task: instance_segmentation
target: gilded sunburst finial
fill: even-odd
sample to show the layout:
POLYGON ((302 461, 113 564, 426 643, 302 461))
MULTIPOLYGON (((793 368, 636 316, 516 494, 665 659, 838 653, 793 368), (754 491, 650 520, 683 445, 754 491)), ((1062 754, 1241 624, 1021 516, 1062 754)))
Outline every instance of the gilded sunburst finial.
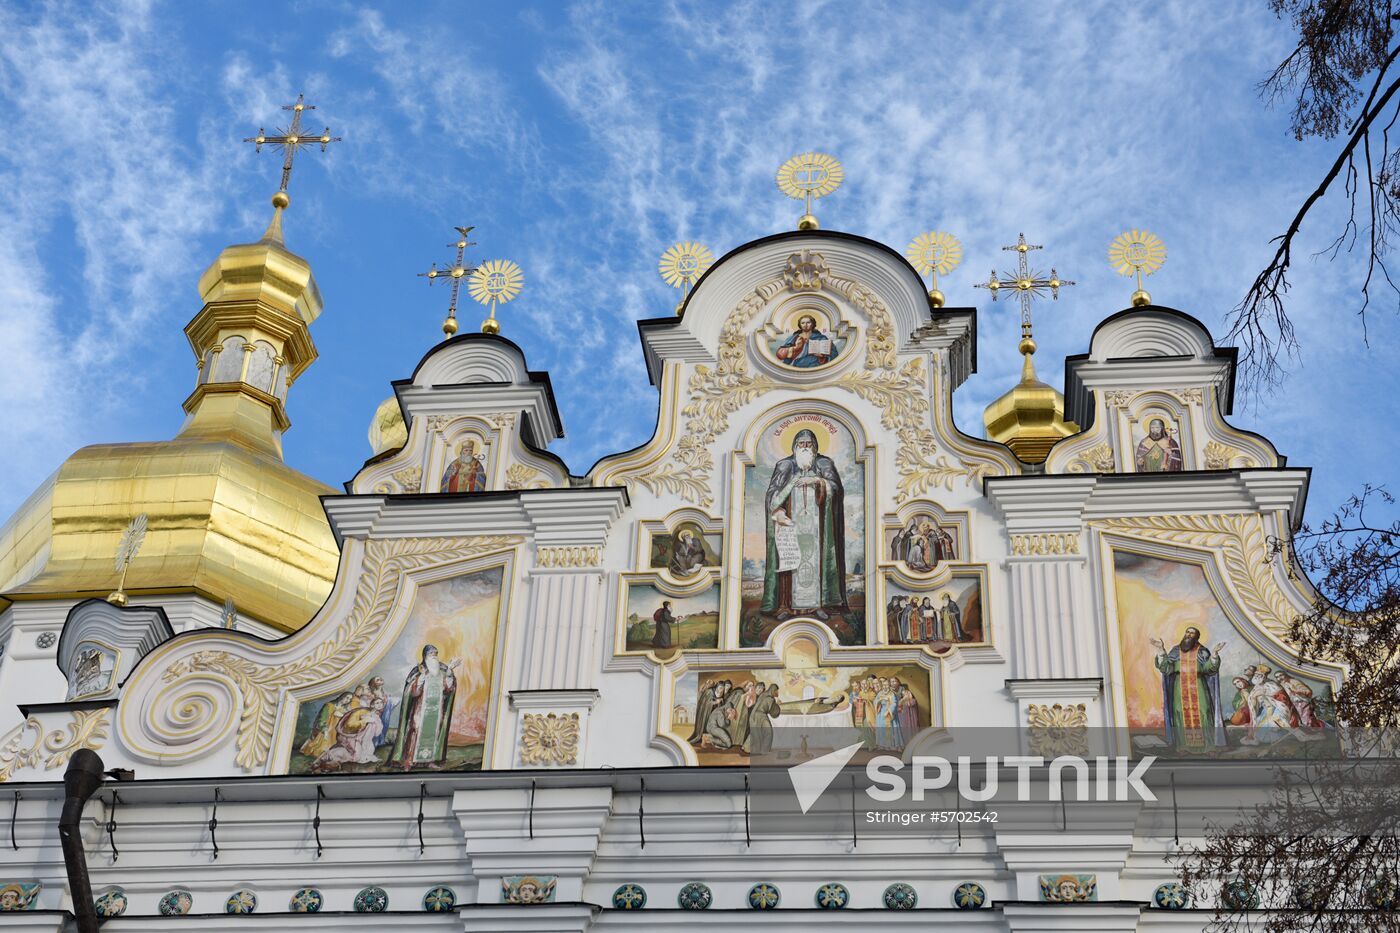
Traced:
POLYGON ((1150 305, 1151 297, 1143 288, 1142 277, 1156 272, 1167 259, 1167 249, 1162 240, 1154 234, 1145 230, 1133 229, 1119 235, 1108 248, 1108 260, 1115 271, 1124 276, 1136 276, 1136 289, 1131 298, 1132 306, 1139 307, 1150 305))
POLYGON ((481 325, 482 333, 497 334, 500 328, 495 316, 496 306, 513 300, 519 293, 524 283, 523 271, 514 261, 498 259, 484 262, 472 274, 468 282, 468 288, 471 295, 478 302, 490 306, 489 316, 481 325))
POLYGON ((904 253, 919 273, 930 277, 929 303, 932 308, 942 308, 946 298, 938 288, 938 275, 949 275, 962 261, 962 245, 953 235, 941 231, 930 231, 921 234, 908 244, 904 253))
POLYGON ((819 225, 817 219, 812 213, 812 200, 833 193, 844 181, 844 170, 840 162, 832 156, 813 151, 795 156, 784 162, 777 172, 776 181, 779 188, 789 197, 805 201, 805 212, 798 222, 798 230, 816 230, 819 225))
POLYGON ((680 315, 686 298, 690 289, 698 279, 714 262, 713 254, 707 246, 697 242, 687 241, 677 243, 668 248, 661 256, 658 267, 659 273, 669 286, 681 288, 682 292, 681 300, 676 307, 676 314, 680 315))

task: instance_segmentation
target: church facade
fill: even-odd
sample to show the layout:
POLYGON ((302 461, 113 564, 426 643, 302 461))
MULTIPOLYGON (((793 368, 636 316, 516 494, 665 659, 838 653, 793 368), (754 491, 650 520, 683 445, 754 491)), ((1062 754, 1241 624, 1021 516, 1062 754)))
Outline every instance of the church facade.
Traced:
POLYGON ((952 395, 976 369, 976 311, 934 303, 917 271, 896 250, 856 235, 808 229, 745 243, 711 266, 672 317, 640 322, 641 349, 660 399, 655 436, 576 475, 549 448, 564 432, 548 375, 531 369, 520 347, 494 332, 450 336, 398 382, 370 431, 377 452, 340 491, 321 488, 280 462, 287 388, 314 356, 309 327, 321 305, 308 265, 282 245, 281 204, 260 243, 230 248, 200 280, 206 303, 188 329, 200 368, 185 430, 171 443, 90 448, 74 456, 4 529, 0 745, 1 925, 31 931, 71 930, 80 911, 57 830, 65 767, 85 748, 114 770, 81 811, 82 860, 103 929, 568 931, 924 927, 991 931, 1203 929, 1212 913, 1177 890, 1168 856, 1185 842, 1179 812, 1215 812, 1230 799, 1208 777, 1147 799, 1068 794, 1045 821, 1015 819, 1014 776, 991 801, 944 789, 936 830, 884 832, 855 776, 942 755, 969 734, 994 735, 995 755, 1035 759, 1033 785, 1057 756, 1169 769, 1178 758, 1242 761, 1337 743, 1331 700, 1343 672, 1297 661, 1286 627, 1315 597, 1268 545, 1298 525, 1309 480, 1264 438, 1231 426, 1235 356, 1188 314, 1146 303, 1106 317, 1082 354, 1066 359, 1064 398, 1036 378, 1027 326, 1023 383, 987 412, 995 441, 963 434, 952 420, 952 395), (798 809, 777 798, 801 786, 791 767, 835 756, 846 765, 798 809), (137 513, 150 517, 122 587, 110 560, 137 513))

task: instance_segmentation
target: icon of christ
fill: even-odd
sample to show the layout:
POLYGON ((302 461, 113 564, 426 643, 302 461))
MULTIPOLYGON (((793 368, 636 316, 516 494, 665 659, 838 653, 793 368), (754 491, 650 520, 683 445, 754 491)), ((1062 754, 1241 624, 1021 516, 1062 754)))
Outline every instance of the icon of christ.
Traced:
POLYGON ((794 437, 791 454, 775 463, 765 497, 766 554, 761 612, 774 613, 780 622, 797 613, 813 615, 822 621, 829 618, 828 611, 847 611, 844 490, 840 474, 831 458, 821 454, 815 432, 803 428, 794 437))
POLYGON ((798 330, 792 333, 783 344, 776 349, 776 355, 784 364, 798 368, 810 368, 822 365, 835 358, 839 352, 837 345, 829 336, 817 329, 817 322, 815 316, 803 314, 798 320, 798 330))

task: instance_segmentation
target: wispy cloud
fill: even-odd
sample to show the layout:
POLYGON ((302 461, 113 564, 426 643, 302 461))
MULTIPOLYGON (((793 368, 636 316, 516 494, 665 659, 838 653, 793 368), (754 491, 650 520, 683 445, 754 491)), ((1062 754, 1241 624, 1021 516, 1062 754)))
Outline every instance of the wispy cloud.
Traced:
MULTIPOLYGON (((1325 147, 1295 143, 1255 96, 1255 82, 1286 49, 1286 29, 1258 7, 1081 3, 935 5, 733 2, 675 0, 647 7, 599 2, 461 11, 445 1, 423 11, 316 0, 278 11, 291 19, 268 54, 264 35, 174 29, 193 8, 113 0, 94 9, 68 2, 0 12, 0 116, 25 143, 1 152, 0 335, 15 352, 0 374, 0 396, 17 439, 6 455, 18 486, 33 487, 79 440, 132 438, 132 417, 109 396, 189 364, 177 331, 193 310, 191 283, 209 250, 261 227, 270 167, 237 143, 303 90, 344 141, 295 192, 294 245, 312 260, 329 306, 314 332, 325 357, 296 388, 288 458, 331 482, 348 477, 363 456, 363 422, 431 336, 426 306, 440 303, 411 280, 453 223, 480 224, 478 258, 508 255, 526 268, 526 292, 501 314, 535 367, 551 369, 569 436, 558 448, 576 470, 648 438, 657 409, 636 339, 635 320, 669 314, 678 296, 656 276, 656 258, 675 239, 701 239, 720 252, 794 224, 801 207, 775 190, 773 172, 786 157, 815 147, 843 159, 848 181, 817 210, 824 227, 869 235, 898 248, 925 229, 947 229, 964 240, 966 264, 942 284, 953 304, 979 305, 979 372, 955 397, 962 428, 980 434, 982 407, 1017 379, 1015 309, 975 290, 1020 230, 1047 249, 1036 257, 1080 284, 1036 310, 1042 377, 1058 383, 1062 356, 1083 350, 1095 323, 1125 305, 1132 285, 1109 271, 1104 250, 1118 231, 1142 225, 1164 236, 1172 255, 1148 286, 1157 298, 1219 328, 1326 155, 1325 147), (323 170, 335 197, 315 194, 323 170)), ((1369 377, 1400 384, 1361 343, 1352 309, 1351 256, 1301 269, 1292 298, 1309 349, 1295 378, 1240 421, 1273 436, 1297 462, 1318 463, 1313 495, 1326 504, 1363 480, 1385 479, 1397 449, 1383 431, 1362 445, 1320 434, 1316 426, 1373 404, 1369 377)), ((1400 335, 1392 317, 1371 320, 1375 348, 1400 335)))
POLYGON ((46 474, 141 381, 151 324, 175 311, 166 301, 174 285, 184 297, 196 268, 187 241, 215 224, 219 203, 214 182, 228 157, 199 144, 198 120, 177 112, 161 93, 170 76, 161 68, 163 36, 149 2, 52 3, 34 9, 0 8, 0 103, 9 141, 0 155, 0 258, 0 325, 7 349, 7 364, 0 368, 0 406, 6 411, 8 476, 46 474))

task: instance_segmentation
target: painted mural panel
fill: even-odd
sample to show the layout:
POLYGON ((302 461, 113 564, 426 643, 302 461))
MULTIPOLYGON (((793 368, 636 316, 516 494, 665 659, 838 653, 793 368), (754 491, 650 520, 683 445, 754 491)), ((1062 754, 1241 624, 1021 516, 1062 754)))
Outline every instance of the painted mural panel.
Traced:
POLYGON ((888 580, 885 589, 886 604, 885 611, 886 635, 890 644, 924 644, 936 649, 955 643, 968 644, 986 642, 980 574, 954 575, 945 585, 929 588, 910 589, 888 580))
POLYGON ((111 689, 118 658, 117 652, 112 648, 93 642, 84 642, 78 646, 72 672, 69 679, 70 685, 67 698, 73 700, 105 692, 111 689))
POLYGON ((1152 413, 1143 422, 1134 426, 1134 465, 1137 472, 1178 472, 1184 470, 1184 462, 1178 438, 1180 431, 1173 419, 1163 414, 1152 413))
POLYGON ((744 529, 741 598, 741 646, 762 646, 777 624, 796 616, 813 617, 829 625, 842 645, 865 644, 865 472, 849 428, 822 414, 799 414, 781 419, 764 431, 758 443, 754 464, 746 468, 744 484, 744 529))
POLYGON ((781 335, 767 342, 769 350, 782 365, 798 368, 815 368, 833 361, 846 349, 847 339, 844 334, 839 334, 836 327, 823 310, 805 308, 788 314, 783 322, 781 335))
POLYGON ((653 651, 666 658, 678 650, 717 648, 719 635, 719 602, 720 588, 716 585, 698 594, 682 597, 665 594, 650 583, 632 583, 628 584, 626 618, 626 651, 653 651))
POLYGON ((673 576, 680 577, 691 576, 706 567, 719 567, 722 548, 722 535, 705 533, 697 522, 681 522, 673 533, 663 533, 652 535, 650 543, 650 567, 658 569, 668 569, 673 576))
POLYGON ((741 764, 760 756, 801 761, 861 741, 869 751, 899 751, 931 722, 928 671, 915 665, 817 666, 814 651, 810 657, 790 657, 782 668, 690 672, 678 681, 670 729, 690 743, 701 765, 741 764))
POLYGON ((1114 553, 1116 595, 1128 722, 1135 751, 1146 754, 1191 756, 1266 757, 1340 753, 1329 684, 1285 669, 1259 652, 1224 615, 1200 565, 1118 551, 1114 553))
POLYGON ((887 560, 904 563, 913 573, 925 573, 935 570, 943 561, 959 561, 957 528, 951 525, 941 525, 936 517, 930 512, 917 512, 905 524, 886 528, 885 535, 885 547, 887 560))
POLYGON ((445 467, 441 477, 440 492, 478 492, 485 491, 487 487, 487 462, 485 453, 486 445, 480 438, 469 437, 459 442, 454 456, 445 467))
POLYGON ((492 675, 502 603, 503 567, 494 567, 425 585, 418 590, 404 629, 382 657, 357 684, 300 703, 289 770, 293 773, 347 773, 425 770, 476 770, 481 767, 489 720, 492 675))

